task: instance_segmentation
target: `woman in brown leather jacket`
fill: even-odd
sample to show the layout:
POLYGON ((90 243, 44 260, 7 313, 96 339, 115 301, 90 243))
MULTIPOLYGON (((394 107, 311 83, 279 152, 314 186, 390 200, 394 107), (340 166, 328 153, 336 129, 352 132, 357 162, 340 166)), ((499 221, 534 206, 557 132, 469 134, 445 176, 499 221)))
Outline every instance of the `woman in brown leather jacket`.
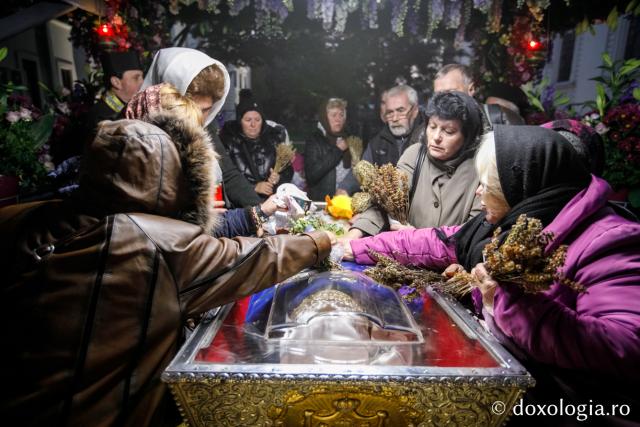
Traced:
POLYGON ((149 123, 133 120, 103 122, 85 155, 78 195, 73 199, 11 206, 0 210, 0 259, 3 276, 0 323, 5 344, 1 382, 0 417, 5 423, 18 420, 20 425, 124 425, 135 426, 158 425, 161 402, 167 390, 159 376, 179 348, 184 320, 207 310, 261 290, 321 261, 329 254, 331 244, 327 233, 316 233, 299 236, 277 236, 260 239, 251 238, 217 239, 208 234, 214 225, 212 165, 217 159, 205 130, 173 114, 163 113, 150 117, 149 123))

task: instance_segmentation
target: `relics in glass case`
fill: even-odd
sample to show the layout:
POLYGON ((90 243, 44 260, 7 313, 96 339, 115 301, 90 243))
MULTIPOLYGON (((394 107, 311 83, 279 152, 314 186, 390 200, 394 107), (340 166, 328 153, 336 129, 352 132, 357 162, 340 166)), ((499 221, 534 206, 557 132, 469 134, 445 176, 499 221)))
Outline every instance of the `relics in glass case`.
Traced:
POLYGON ((404 426, 426 424, 501 425, 524 390, 533 385, 533 380, 520 364, 455 301, 432 290, 423 291, 421 297, 409 303, 401 300, 395 292, 358 272, 350 271, 321 273, 306 271, 270 289, 217 310, 202 322, 164 373, 162 378, 169 383, 187 424, 197 426, 253 426, 257 425, 306 426, 404 426), (504 413, 492 413, 492 404, 499 401, 505 404, 504 413))

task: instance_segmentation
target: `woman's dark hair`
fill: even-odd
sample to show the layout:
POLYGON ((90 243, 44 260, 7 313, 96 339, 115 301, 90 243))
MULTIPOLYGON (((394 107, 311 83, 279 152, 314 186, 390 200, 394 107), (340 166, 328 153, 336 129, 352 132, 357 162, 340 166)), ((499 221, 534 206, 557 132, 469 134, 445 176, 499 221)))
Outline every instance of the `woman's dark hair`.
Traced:
POLYGON ((480 107, 474 99, 464 93, 455 91, 442 91, 434 94, 429 101, 426 110, 426 116, 430 117, 434 116, 446 120, 460 120, 462 127, 462 132, 465 138, 465 145, 472 143, 471 139, 475 139, 480 135, 482 127, 482 113, 480 107))

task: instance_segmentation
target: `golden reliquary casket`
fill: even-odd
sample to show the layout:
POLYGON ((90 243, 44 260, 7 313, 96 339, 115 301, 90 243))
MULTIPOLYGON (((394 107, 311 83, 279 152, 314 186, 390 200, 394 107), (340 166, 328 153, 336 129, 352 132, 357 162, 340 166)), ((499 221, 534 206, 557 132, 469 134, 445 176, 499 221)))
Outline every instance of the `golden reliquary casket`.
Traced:
POLYGON ((177 401, 186 423, 193 426, 419 426, 462 425, 495 426, 504 424, 511 409, 524 391, 535 383, 527 371, 457 302, 430 289, 411 302, 403 301, 395 291, 355 271, 323 272, 305 271, 270 289, 210 312, 195 330, 163 375, 177 401))

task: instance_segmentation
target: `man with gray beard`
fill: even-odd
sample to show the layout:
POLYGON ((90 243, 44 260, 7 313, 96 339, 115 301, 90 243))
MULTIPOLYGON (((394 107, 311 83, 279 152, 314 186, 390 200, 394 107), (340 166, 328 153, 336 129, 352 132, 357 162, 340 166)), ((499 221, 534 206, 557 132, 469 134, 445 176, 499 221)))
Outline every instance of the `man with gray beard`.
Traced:
POLYGON ((374 164, 381 165, 388 163, 396 165, 403 152, 411 145, 421 140, 424 136, 425 126, 424 119, 419 111, 417 92, 411 87, 407 85, 399 85, 389 89, 386 93, 384 118, 386 125, 379 133, 370 140, 362 158, 374 164))

